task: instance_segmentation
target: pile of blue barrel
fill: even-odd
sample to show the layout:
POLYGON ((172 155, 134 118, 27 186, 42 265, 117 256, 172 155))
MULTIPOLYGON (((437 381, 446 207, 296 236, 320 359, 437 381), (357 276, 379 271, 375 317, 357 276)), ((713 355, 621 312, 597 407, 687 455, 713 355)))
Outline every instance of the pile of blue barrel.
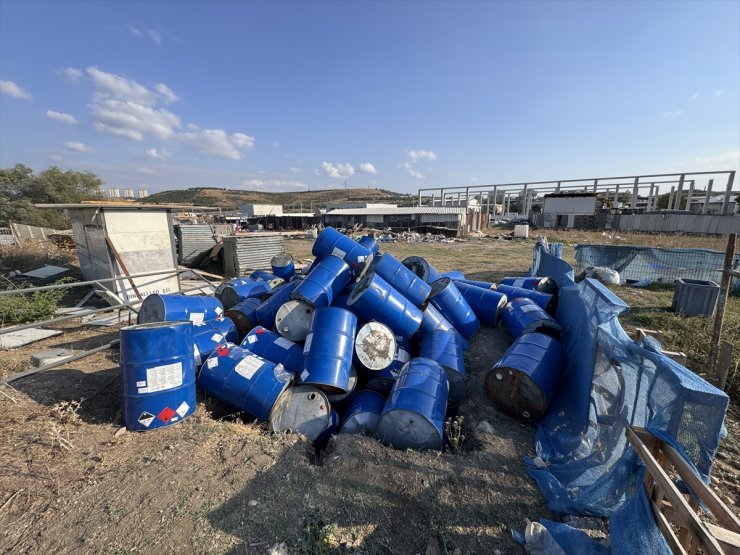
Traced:
POLYGON ((388 252, 381 254, 373 237, 365 235, 358 242, 329 227, 321 231, 312 248, 315 260, 299 274, 289 253, 274 257, 271 271, 257 271, 219 285, 214 296, 149 295, 139 310, 138 324, 121 330, 121 366, 123 379, 124 421, 129 430, 152 430, 183 420, 196 409, 196 388, 252 418, 267 421, 274 432, 297 432, 321 448, 333 433, 368 434, 398 449, 442 449, 445 443, 444 426, 448 411, 455 411, 465 397, 466 379, 464 356, 470 338, 484 325, 495 327, 503 318, 516 341, 486 378, 486 389, 496 406, 523 419, 535 418, 542 400, 530 391, 543 369, 521 360, 528 348, 542 349, 546 359, 554 349, 544 343, 558 334, 560 328, 545 310, 554 310, 556 298, 547 279, 510 277, 499 285, 466 279, 461 272, 440 273, 420 256, 399 261, 388 252), (513 397, 525 404, 512 410, 513 397), (526 404, 531 397, 536 406, 526 404))

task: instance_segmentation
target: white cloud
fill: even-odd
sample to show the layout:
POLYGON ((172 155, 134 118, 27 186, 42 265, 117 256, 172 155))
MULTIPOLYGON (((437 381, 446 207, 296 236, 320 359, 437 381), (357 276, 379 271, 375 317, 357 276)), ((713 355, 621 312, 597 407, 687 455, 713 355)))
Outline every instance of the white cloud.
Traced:
POLYGON ((137 141, 142 141, 145 136, 151 135, 160 139, 167 139, 173 136, 176 128, 180 128, 181 122, 179 117, 164 108, 157 109, 149 106, 123 100, 111 99, 93 101, 92 108, 92 114, 95 130, 137 141))
POLYGON ((660 117, 666 118, 677 117, 682 116, 684 112, 681 110, 677 110, 675 111, 667 111, 662 113, 660 117))
POLYGON ((158 149, 154 148, 150 148, 145 152, 148 157, 158 160, 165 160, 169 158, 170 154, 168 150, 164 148, 158 149))
POLYGON ((74 82, 78 82, 82 76, 83 72, 76 68, 68 67, 63 69, 55 71, 57 74, 66 77, 69 81, 74 82))
POLYGON ((275 149, 279 149, 280 147, 280 143, 278 141, 274 141, 272 144, 272 147, 275 149))
POLYGON ((471 176, 470 181, 474 182, 478 182, 479 180, 480 179, 476 177, 472 177, 471 176))
POLYGON ((350 163, 340 164, 334 164, 324 161, 321 165, 321 169, 323 170, 324 174, 330 177, 337 178, 346 178, 352 176, 355 172, 354 168, 350 163))
POLYGON ((422 179, 425 177, 419 171, 415 170, 412 164, 408 162, 405 162, 402 166, 404 167, 408 174, 417 179, 422 179))
POLYGON ((46 115, 48 118, 64 123, 75 125, 79 123, 77 119, 73 116, 69 114, 57 112, 52 110, 47 110, 46 115))
POLYGON ((723 89, 719 89, 714 92, 714 96, 718 98, 722 96, 724 94, 725 90, 723 89))
POLYGON ((63 156, 62 156, 58 154, 53 154, 49 157, 54 161, 59 162, 63 161, 63 156))
POLYGON ((158 173, 155 169, 147 168, 137 168, 137 171, 142 174, 151 175, 157 175, 158 173))
POLYGON ((294 167, 288 167, 289 171, 294 174, 298 174, 302 173, 302 170, 300 168, 294 167))
POLYGON ((148 33, 149 38, 150 38, 155 44, 160 45, 162 41, 162 37, 161 33, 160 33, 155 30, 149 30, 148 33))
POLYGON ((97 96, 107 98, 114 98, 145 105, 154 105, 157 101, 157 95, 152 91, 137 82, 118 75, 99 70, 97 67, 92 66, 87 68, 87 73, 93 80, 95 87, 97 96))
POLYGON ((255 138, 242 133, 234 133, 229 135, 222 129, 202 129, 197 131, 182 132, 177 135, 178 140, 201 155, 210 155, 222 158, 235 160, 242 159, 244 151, 249 150, 254 146, 255 138))
POLYGON ((128 29, 132 34, 136 36, 141 37, 143 36, 143 32, 139 29, 132 25, 128 25, 128 29))
POLYGON ((31 93, 27 91, 13 81, 0 80, 0 93, 4 94, 11 97, 21 99, 31 99, 32 97, 31 93))
POLYGON ((165 102, 169 104, 175 102, 179 100, 178 96, 164 83, 158 83, 154 88, 163 98, 165 102))
POLYGON ((694 157, 693 160, 681 162, 677 165, 681 167, 687 168, 691 171, 712 171, 731 170, 740 166, 740 151, 736 150, 732 151, 727 151, 714 154, 694 157))
POLYGON ((74 152, 82 153, 91 151, 91 148, 83 143, 79 142, 69 141, 64 143, 64 148, 69 151, 74 152))
POLYGON ((437 156, 433 151, 425 150, 411 150, 407 153, 413 164, 422 159, 436 160, 437 156))
POLYGON ((697 100, 699 97, 699 93, 697 92, 698 93, 694 93, 692 97, 692 100, 697 100))
POLYGON ((375 174, 377 174, 377 171, 375 167, 371 163, 367 162, 368 163, 364 163, 360 164, 358 171, 362 173, 375 174))

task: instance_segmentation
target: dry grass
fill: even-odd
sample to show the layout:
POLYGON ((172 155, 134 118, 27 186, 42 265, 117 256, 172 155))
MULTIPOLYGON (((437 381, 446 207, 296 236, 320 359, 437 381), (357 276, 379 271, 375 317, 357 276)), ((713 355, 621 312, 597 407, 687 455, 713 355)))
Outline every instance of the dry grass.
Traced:
POLYGON ((25 272, 38 268, 46 264, 59 266, 78 267, 78 259, 75 251, 67 251, 59 249, 49 241, 42 242, 26 242, 21 245, 16 245, 0 247, 0 271, 9 271, 13 270, 25 272))

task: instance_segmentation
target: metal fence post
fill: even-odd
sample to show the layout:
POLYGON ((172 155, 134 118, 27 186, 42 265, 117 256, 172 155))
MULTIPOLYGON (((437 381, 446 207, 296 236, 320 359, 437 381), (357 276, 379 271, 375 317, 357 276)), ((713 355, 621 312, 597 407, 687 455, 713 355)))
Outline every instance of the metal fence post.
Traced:
POLYGON ((717 305, 708 358, 708 365, 709 375, 713 379, 718 379, 718 369, 717 358, 721 336, 725 309, 732 277, 731 273, 734 263, 737 234, 733 233, 728 235, 728 241, 726 249, 724 264, 718 301, 717 305))

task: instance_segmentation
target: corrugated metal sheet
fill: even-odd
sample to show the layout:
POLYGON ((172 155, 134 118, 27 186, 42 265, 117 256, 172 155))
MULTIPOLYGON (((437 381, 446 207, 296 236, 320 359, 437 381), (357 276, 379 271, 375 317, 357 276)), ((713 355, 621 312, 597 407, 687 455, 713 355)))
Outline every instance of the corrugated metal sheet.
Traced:
POLYGON ((453 207, 441 207, 418 206, 414 207, 397 207, 375 208, 353 209, 335 209, 326 212, 326 215, 339 216, 357 216, 380 215, 404 215, 427 214, 458 214, 463 216, 467 213, 467 208, 453 207))
POLYGON ((224 273, 229 276, 241 276, 252 270, 270 268, 271 258, 284 251, 284 236, 273 233, 255 233, 246 235, 223 237, 224 273))
POLYGON ((420 215, 420 221, 423 223, 448 222, 457 223, 463 218, 465 214, 455 213, 424 213, 420 215))
POLYGON ((175 231, 178 241, 178 262, 182 264, 189 264, 197 257, 201 254, 212 249, 216 242, 213 229, 210 225, 204 224, 197 224, 189 225, 183 224, 175 226, 175 231))
POLYGON ((740 217, 725 215, 706 215, 672 212, 674 213, 654 213, 629 215, 623 214, 616 216, 612 225, 613 229, 624 230, 658 232, 674 232, 708 234, 717 234, 740 233, 740 217))
POLYGON ((7 246, 15 244, 15 240, 12 232, 10 228, 2 227, 0 230, 0 246, 7 246))

